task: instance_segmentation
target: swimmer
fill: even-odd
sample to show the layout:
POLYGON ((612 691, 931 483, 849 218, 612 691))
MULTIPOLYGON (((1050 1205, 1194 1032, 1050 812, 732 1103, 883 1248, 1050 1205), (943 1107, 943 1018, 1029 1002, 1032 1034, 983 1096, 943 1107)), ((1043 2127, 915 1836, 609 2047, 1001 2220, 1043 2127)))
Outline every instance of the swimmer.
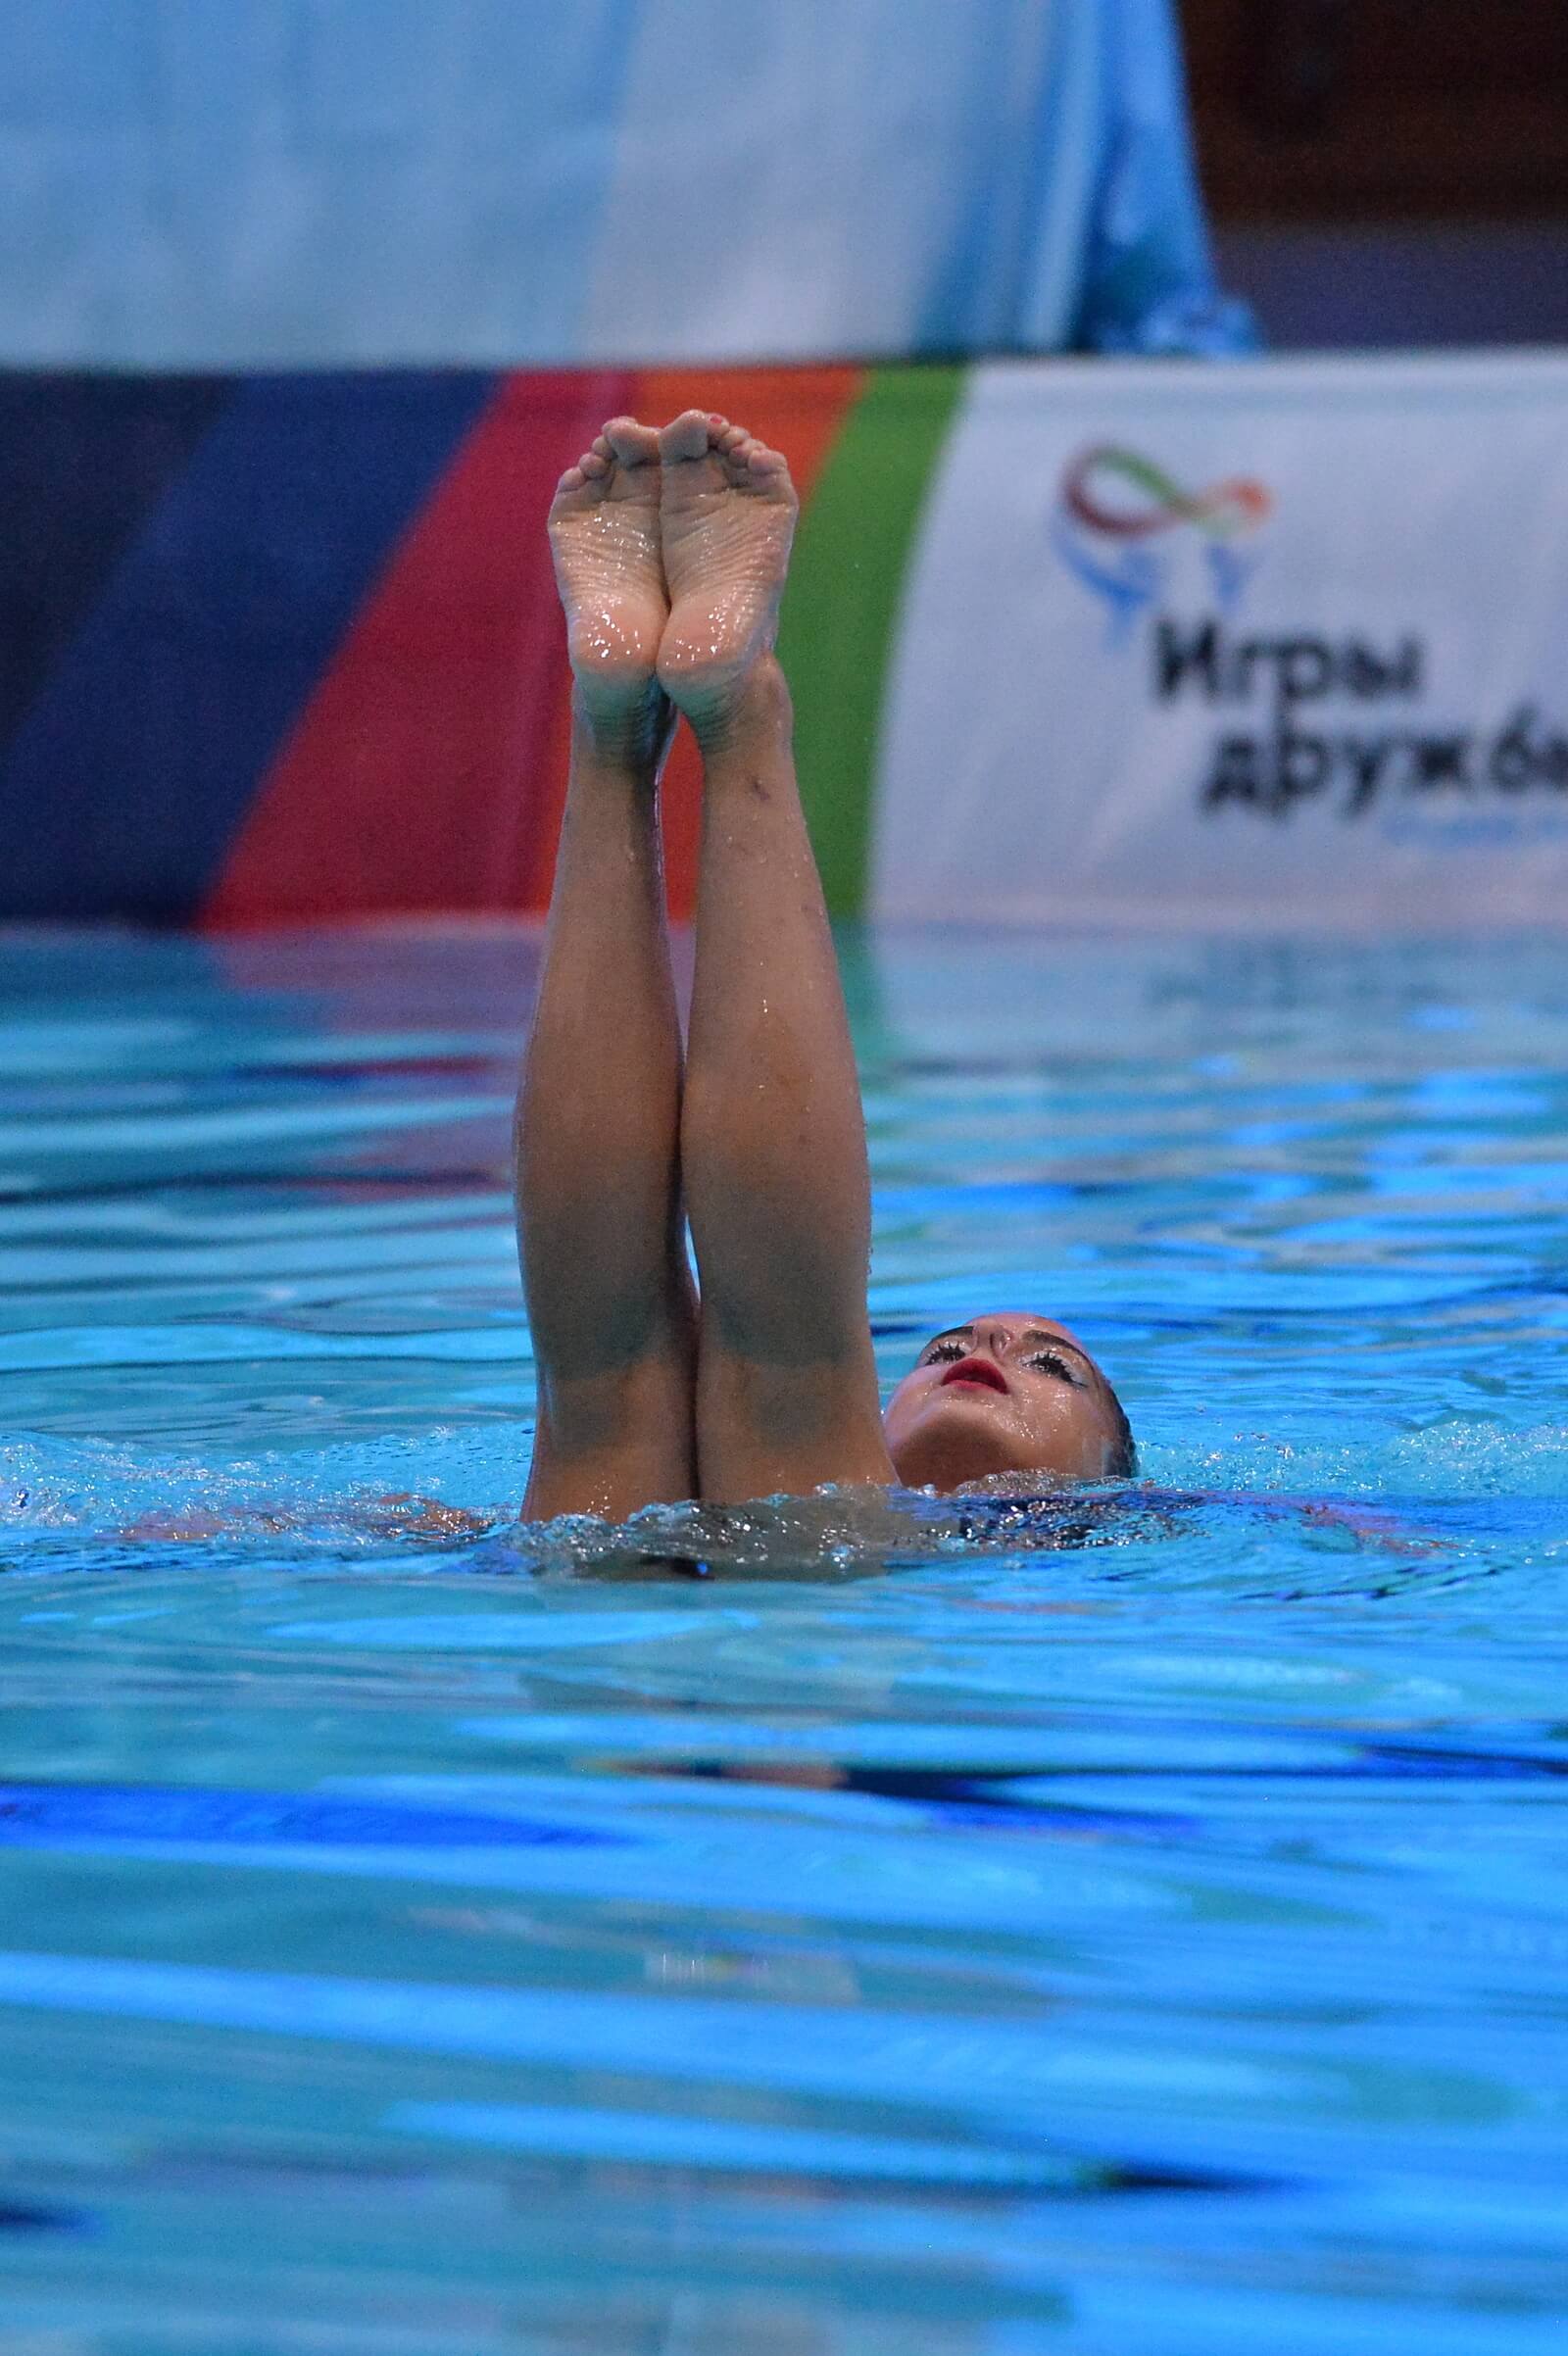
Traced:
POLYGON ((662 429, 617 417, 561 479, 548 519, 574 681, 570 771, 537 1005, 518 1094, 515 1167, 520 1260, 538 1369, 538 1414, 524 1518, 590 1512, 617 1522, 655 1500, 732 1503, 832 1484, 957 1490, 1021 1482, 1036 1493, 1134 1472, 1133 1438, 1116 1395, 1092 1355, 1062 1323, 1028 1309, 980 1313, 928 1342, 882 1414, 867 1309, 870 1209, 864 1124, 836 957, 793 769, 790 695, 773 648, 798 506, 784 458, 724 417, 690 410, 662 429), (695 977, 684 1051, 669 961, 658 821, 659 777, 679 713, 691 723, 705 761, 695 977))

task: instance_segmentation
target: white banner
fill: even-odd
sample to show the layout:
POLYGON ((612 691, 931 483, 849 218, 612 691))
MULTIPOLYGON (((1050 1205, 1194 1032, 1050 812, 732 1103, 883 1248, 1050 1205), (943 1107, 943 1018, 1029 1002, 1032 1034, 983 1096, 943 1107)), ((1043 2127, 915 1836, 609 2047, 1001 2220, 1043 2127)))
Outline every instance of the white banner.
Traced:
POLYGON ((991 367, 976 370, 926 508, 888 690, 875 815, 871 908, 884 916, 1385 927, 1558 921, 1568 912, 1568 355, 1509 354, 1480 358, 991 367))

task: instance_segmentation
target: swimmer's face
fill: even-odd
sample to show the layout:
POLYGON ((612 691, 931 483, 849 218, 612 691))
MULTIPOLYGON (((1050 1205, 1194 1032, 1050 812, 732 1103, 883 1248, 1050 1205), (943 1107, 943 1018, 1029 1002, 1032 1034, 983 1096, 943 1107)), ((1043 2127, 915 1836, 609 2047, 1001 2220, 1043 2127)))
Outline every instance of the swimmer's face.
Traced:
POLYGON ((1121 1432, 1107 1384, 1095 1361, 1062 1324, 1031 1313, 1003 1312, 980 1317, 932 1338, 890 1400, 883 1420, 888 1448, 901 1484, 946 1490, 1003 1472, 1038 1473, 1056 1484, 1103 1477, 1112 1466, 1121 1432))

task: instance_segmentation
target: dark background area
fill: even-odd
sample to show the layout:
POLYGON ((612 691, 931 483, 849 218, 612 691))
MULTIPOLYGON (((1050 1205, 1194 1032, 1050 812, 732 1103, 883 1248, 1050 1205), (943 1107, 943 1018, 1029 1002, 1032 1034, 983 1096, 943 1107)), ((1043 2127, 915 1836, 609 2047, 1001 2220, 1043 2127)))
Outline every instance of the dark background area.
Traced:
POLYGON ((1211 214, 1222 283, 1252 303, 1273 347, 1568 342, 1568 0, 1181 0, 1201 181, 1211 214))

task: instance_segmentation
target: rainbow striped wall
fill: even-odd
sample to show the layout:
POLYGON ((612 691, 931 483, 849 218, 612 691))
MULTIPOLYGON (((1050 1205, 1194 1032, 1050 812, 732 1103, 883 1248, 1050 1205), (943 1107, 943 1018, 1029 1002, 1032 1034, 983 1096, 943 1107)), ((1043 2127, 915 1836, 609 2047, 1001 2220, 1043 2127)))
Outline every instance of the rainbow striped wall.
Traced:
MULTIPOLYGON (((958 369, 834 368, 767 370, 360 373, 216 378, 0 376, 0 914, 27 918, 114 916, 226 927, 436 910, 534 911, 547 905, 565 765, 568 681, 542 520, 555 477, 614 411, 664 418, 690 403, 725 409, 788 452, 804 500, 782 637, 798 707, 801 772, 829 897, 846 913, 862 905, 883 683, 921 504, 961 390, 958 369)), ((671 907, 685 913, 693 893, 698 780, 692 747, 679 741, 665 789, 671 907)))
MULTIPOLYGON (((294 374, 236 378, 0 376, 0 916, 125 917, 228 927, 422 913, 541 911, 548 902, 567 754, 568 676, 543 524, 553 482, 608 414, 722 406, 788 451, 805 502, 781 636, 795 696, 802 784, 831 906, 889 919, 1260 926, 1561 922, 1568 900, 1568 712, 1561 645, 1568 595, 1568 359, 1517 353, 1412 359, 978 363, 959 368, 294 374)), ((663 797, 671 905, 691 909, 700 785, 691 745, 678 737, 663 797)))

